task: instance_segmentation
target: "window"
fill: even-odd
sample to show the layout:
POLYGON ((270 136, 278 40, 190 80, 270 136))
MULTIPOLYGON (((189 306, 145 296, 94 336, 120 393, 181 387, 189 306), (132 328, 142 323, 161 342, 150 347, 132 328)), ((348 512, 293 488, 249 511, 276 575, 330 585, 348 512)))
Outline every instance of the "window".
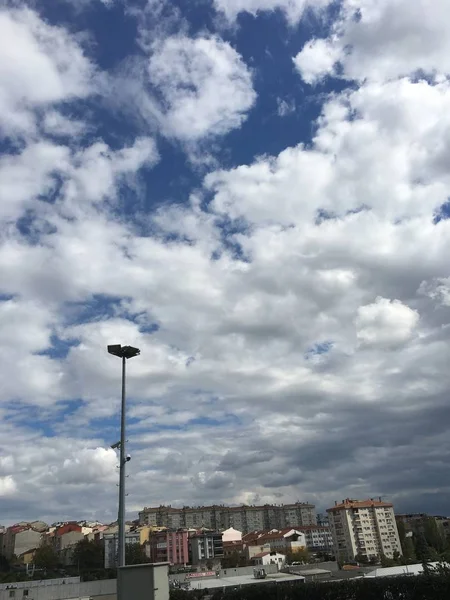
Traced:
POLYGON ((23 591, 23 597, 28 597, 29 594, 29 590, 25 589, 23 591))
POLYGON ((15 598, 15 590, 10 590, 9 593, 9 598, 15 598))

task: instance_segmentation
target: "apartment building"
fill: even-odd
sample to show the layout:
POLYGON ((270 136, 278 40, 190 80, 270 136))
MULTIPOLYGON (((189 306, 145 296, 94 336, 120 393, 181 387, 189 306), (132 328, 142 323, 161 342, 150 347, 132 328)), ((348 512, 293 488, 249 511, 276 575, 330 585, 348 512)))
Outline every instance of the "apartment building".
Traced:
MULTIPOLYGON (((103 537, 104 549, 104 565, 105 569, 115 568, 117 566, 118 550, 118 532, 111 532, 107 533, 104 533, 103 537)), ((140 544, 140 533, 135 531, 133 532, 125 532, 125 545, 132 544, 140 544)))
POLYGON ((215 562, 224 557, 222 537, 221 533, 207 531, 203 531, 194 534, 189 537, 189 562, 193 565, 205 564, 208 562, 215 562))
POLYGON ((392 504, 373 499, 365 500, 358 500, 346 499, 327 510, 329 516, 335 556, 340 561, 353 561, 357 555, 363 556, 369 560, 384 555, 389 558, 393 557, 394 552, 401 553, 401 549, 394 512, 392 504))
POLYGON ((151 562, 168 562, 172 565, 185 565, 189 564, 189 556, 188 533, 186 530, 179 529, 177 530, 155 531, 150 532, 149 540, 146 544, 146 550, 151 562))
POLYGON ((311 504, 298 502, 286 505, 243 506, 229 507, 221 505, 209 506, 175 508, 168 506, 149 508, 145 507, 139 514, 139 524, 171 528, 205 528, 217 531, 222 531, 231 527, 244 533, 255 530, 279 529, 291 526, 296 527, 303 525, 316 525, 316 519, 315 506, 311 504))
POLYGON ((309 526, 299 527, 298 530, 304 533, 306 541, 306 547, 313 552, 332 552, 333 544, 333 540, 331 530, 329 526, 309 526))
POLYGON ((256 553, 263 552, 268 550, 278 552, 297 552, 306 548, 306 538, 304 533, 296 529, 288 528, 280 530, 275 529, 268 531, 256 531, 245 535, 242 539, 247 555, 247 559, 256 553), (259 548, 256 552, 254 547, 259 548))
POLYGON ((42 535, 42 533, 31 528, 28 524, 24 525, 19 524, 7 528, 2 537, 2 548, 0 548, 1 553, 7 558, 10 559, 14 556, 18 556, 29 550, 34 549, 40 546, 42 535))

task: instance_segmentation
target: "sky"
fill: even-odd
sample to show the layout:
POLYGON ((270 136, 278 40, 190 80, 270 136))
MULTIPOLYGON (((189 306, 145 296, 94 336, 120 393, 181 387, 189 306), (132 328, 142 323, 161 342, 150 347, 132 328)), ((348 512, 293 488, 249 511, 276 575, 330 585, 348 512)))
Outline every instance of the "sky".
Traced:
POLYGON ((110 446, 120 438, 120 361, 106 352, 108 343, 138 346, 142 354, 128 362, 127 447, 127 518, 135 518, 142 506, 313 502, 321 512, 341 499, 381 496, 394 502, 397 512, 416 511, 450 515, 450 267, 450 24, 446 0, 31 0, 0 0, 0 497, 0 524, 29 520, 98 519, 109 523, 117 518, 118 455, 110 446))

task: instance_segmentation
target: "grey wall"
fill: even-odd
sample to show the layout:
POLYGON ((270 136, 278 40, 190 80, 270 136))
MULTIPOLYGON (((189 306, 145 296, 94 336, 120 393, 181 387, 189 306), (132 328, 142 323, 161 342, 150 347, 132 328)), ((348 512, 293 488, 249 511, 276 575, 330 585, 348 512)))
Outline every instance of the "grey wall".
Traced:
POLYGON ((169 600, 169 590, 168 569, 169 563, 151 563, 140 565, 132 565, 119 568, 118 575, 118 589, 121 590, 121 597, 125 600, 169 600))
MULTIPOLYGON (((26 600, 69 600, 88 597, 90 596, 96 600, 116 600, 117 580, 106 580, 78 583, 72 583, 52 585, 44 585, 28 588, 22 583, 16 590, 16 598, 11 598, 9 594, 11 590, 0 590, 0 600, 23 600, 23 589, 29 589, 29 594, 26 600)), ((7 585, 16 585, 12 583, 7 585)))

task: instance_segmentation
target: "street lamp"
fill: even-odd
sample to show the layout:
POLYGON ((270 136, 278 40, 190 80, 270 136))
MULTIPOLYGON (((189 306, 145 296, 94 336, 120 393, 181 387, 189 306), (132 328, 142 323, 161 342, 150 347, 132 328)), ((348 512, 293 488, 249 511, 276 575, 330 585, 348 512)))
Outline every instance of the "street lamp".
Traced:
POLYGON ((115 345, 108 345, 108 353, 118 357, 122 359, 122 387, 121 410, 121 424, 120 441, 112 446, 116 448, 120 447, 119 507, 118 512, 118 567, 125 566, 125 468, 126 464, 131 458, 125 454, 126 397, 126 360, 134 357, 140 355, 140 349, 129 346, 123 346, 117 344, 115 345))

